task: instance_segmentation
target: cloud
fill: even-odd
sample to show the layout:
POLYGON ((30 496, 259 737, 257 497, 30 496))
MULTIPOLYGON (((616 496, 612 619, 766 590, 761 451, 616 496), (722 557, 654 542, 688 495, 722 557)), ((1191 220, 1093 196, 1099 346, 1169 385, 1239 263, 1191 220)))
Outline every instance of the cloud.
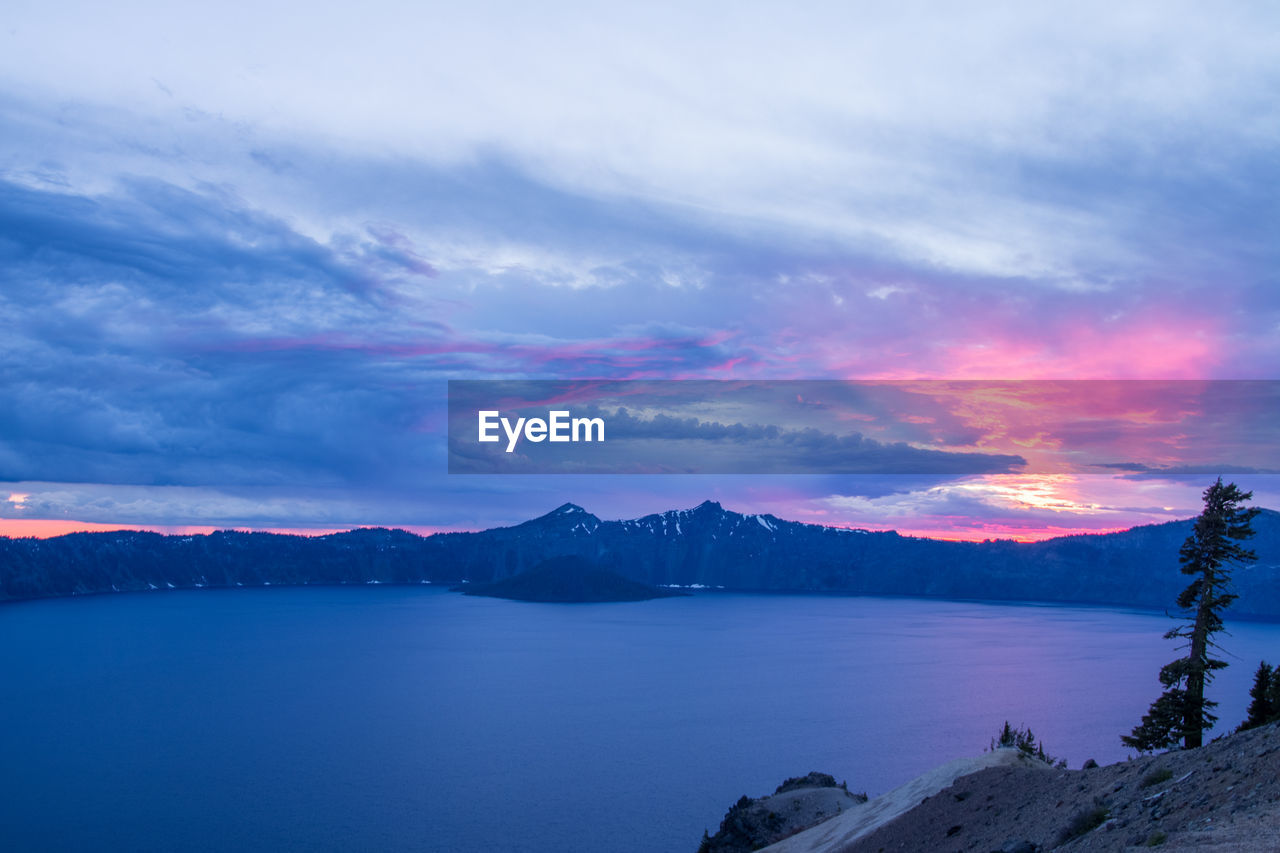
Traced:
POLYGON ((822 500, 836 516, 852 519, 858 526, 909 531, 934 531, 944 536, 958 536, 962 538, 1008 538, 1031 539, 1082 532, 1105 532, 1144 523, 1168 521, 1194 514, 1182 500, 1173 506, 1135 506, 1131 503, 1136 491, 1103 477, 1016 474, 976 477, 937 485, 905 494, 871 497, 834 494, 822 500))
MULTIPOLYGON (((363 246, 324 246, 298 234, 280 220, 243 208, 221 193, 198 194, 150 181, 133 181, 113 195, 89 197, 0 184, 0 222, 4 222, 4 361, 9 404, 0 417, 0 478, 81 480, 125 483, 320 482, 386 467, 384 443, 365 445, 352 437, 404 427, 423 406, 376 377, 373 366, 339 354, 275 352, 246 357, 242 349, 248 341, 311 335, 375 322, 389 310, 379 290, 405 267, 363 246)), ((440 337, 440 326, 414 326, 440 337)), ((404 437, 391 442, 404 452, 404 437)))
MULTIPOLYGON (((457 473, 568 473, 785 474, 964 475, 1015 470, 1026 464, 1024 458, 1009 454, 986 454, 925 449, 902 442, 884 443, 856 433, 835 434, 811 427, 790 430, 773 423, 728 423, 660 412, 640 417, 623 407, 614 409, 593 405, 573 409, 572 417, 601 419, 607 431, 602 444, 523 444, 518 452, 507 453, 502 442, 482 446, 475 442, 477 409, 473 405, 451 401, 450 471, 457 473)), ((546 418, 546 410, 520 409, 519 414, 546 418)))
MULTIPOLYGON (((522 484, 443 476, 446 378, 1269 378, 1280 361, 1277 210, 1275 11, 1266 6, 1090 2, 1066 12, 1027 5, 769 8, 749 4, 598 9, 566 2, 529 8, 500 2, 425 12, 376 3, 360 18, 321 4, 301 18, 251 4, 223 4, 216 13, 157 4, 110 11, 40 5, 14 10, 0 58, 0 393, 0 479, 163 488, 279 489, 270 523, 346 517, 373 522, 408 512, 459 522, 520 519, 552 498, 656 509, 721 488, 708 481, 627 486, 630 498, 589 477, 522 484), (329 509, 294 498, 342 492, 329 509)), ((961 444, 986 440, 980 425, 938 405, 906 437, 857 426, 865 441, 961 444)), ((738 492, 812 510, 815 481, 774 492, 776 481, 733 481, 738 492)), ((1262 431, 1240 434, 1239 465, 1266 468, 1246 452, 1270 440, 1262 431)), ((1170 477, 1194 455, 1177 447, 1162 463, 1170 477)), ((1023 423, 1008 438, 1035 443, 1039 434, 1023 423)), ((1117 451, 1102 462, 1147 458, 1117 451)))
POLYGON ((1274 475, 1280 475, 1280 470, 1243 465, 1222 464, 1210 465, 1150 466, 1132 463, 1113 463, 1097 467, 1110 468, 1125 472, 1124 479, 1131 480, 1152 480, 1203 485, 1208 477, 1221 476, 1229 480, 1240 476, 1257 477, 1267 480, 1274 475))
POLYGON ((1224 259, 1214 245, 1184 239, 1224 215, 1257 234, 1276 123, 1264 94, 1275 87, 1273 11, 1255 4, 1221 12, 1190 3, 1078 4, 1069 16, 1038 7, 998 4, 873 10, 832 6, 795 13, 712 3, 692 8, 590 9, 568 2, 545 5, 535 17, 505 2, 426 12, 376 3, 362 20, 319 6, 301 18, 235 3, 212 15, 150 3, 127 16, 82 9, 70 16, 31 6, 12 21, 25 34, 1 54, 0 76, 23 81, 36 98, 125 105, 146 117, 227 117, 262 163, 313 170, 305 161, 277 150, 304 138, 346 151, 408 158, 453 171, 487 155, 579 198, 651 200, 700 211, 739 230, 814 232, 875 255, 962 274, 1028 280, 1069 290, 1106 288, 1116 267, 1145 270, 1169 249, 1185 260, 1224 259), (1243 208, 1166 204, 1226 186, 1254 202, 1243 208), (1233 181, 1250 172, 1258 177, 1248 187, 1233 181))
POLYGON ((699 372, 741 358, 724 334, 677 324, 626 325, 601 338, 481 329, 464 334, 436 318, 436 303, 454 304, 462 297, 452 280, 422 295, 406 292, 406 281, 434 288, 442 276, 406 237, 385 224, 323 243, 219 190, 191 191, 153 180, 130 180, 111 192, 92 195, 0 182, 0 223, 5 224, 3 348, 8 405, 0 416, 0 479, 148 484, 244 486, 292 484, 298 490, 343 484, 395 490, 443 457, 443 436, 429 428, 441 416, 443 376, 583 372, 625 376, 666 373, 680 366, 699 372))

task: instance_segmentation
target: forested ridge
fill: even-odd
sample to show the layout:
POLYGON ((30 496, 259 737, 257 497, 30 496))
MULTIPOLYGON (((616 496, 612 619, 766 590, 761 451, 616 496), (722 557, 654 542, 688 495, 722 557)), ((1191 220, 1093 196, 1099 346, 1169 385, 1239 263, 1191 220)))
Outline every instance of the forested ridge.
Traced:
MULTIPOLYGON (((1166 609, 1184 582, 1178 570, 1178 549, 1190 530, 1191 520, 1139 527, 1121 533, 1071 536, 1028 545, 1010 541, 950 542, 790 522, 768 515, 743 515, 707 501, 696 508, 619 521, 603 521, 572 503, 520 525, 475 532, 420 536, 405 531, 371 528, 315 537, 222 530, 208 535, 165 535, 134 531, 71 534, 47 539, 0 539, 0 600, 149 589, 313 584, 490 582, 516 574, 552 557, 576 555, 633 580, 654 585, 702 586, 747 591, 820 592, 1093 603, 1166 609)), ((1280 513, 1264 509, 1255 521, 1257 562, 1235 572, 1233 616, 1280 618, 1280 513)))

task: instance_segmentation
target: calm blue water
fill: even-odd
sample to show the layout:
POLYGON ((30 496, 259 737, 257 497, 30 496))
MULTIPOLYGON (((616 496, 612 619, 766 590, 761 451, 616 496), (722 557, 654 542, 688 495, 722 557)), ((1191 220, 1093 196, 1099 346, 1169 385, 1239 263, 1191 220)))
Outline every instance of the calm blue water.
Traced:
MULTIPOLYGON (((874 796, 948 759, 981 752, 1004 720, 1031 725, 1052 754, 1109 761, 1125 756, 1119 742, 1159 691, 1155 672, 1174 654, 1163 615, 1080 608, 835 597, 719 595, 608 605, 537 605, 459 596, 435 589, 371 587, 174 592, 34 602, 0 607, 0 846, 7 850, 590 851, 680 851, 690 853, 739 795, 768 793, 784 778, 818 768, 874 796)), ((1224 725, 1239 723, 1258 659, 1280 660, 1280 624, 1236 623, 1223 643, 1240 658, 1213 685, 1224 725)))

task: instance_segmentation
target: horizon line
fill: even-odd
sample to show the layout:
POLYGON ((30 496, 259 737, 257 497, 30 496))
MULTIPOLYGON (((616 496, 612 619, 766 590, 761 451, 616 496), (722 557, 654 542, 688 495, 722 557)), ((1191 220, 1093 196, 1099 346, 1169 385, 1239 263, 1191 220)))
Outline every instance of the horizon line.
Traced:
MULTIPOLYGON (((552 511, 523 520, 483 527, 446 527, 416 524, 361 524, 310 527, 302 526, 115 523, 56 519, 0 519, 0 538, 46 540, 79 533, 145 532, 168 536, 206 536, 223 531, 315 538, 365 529, 399 530, 426 538, 441 533, 477 533, 519 525, 556 513, 552 511)), ((787 519, 767 513, 737 513, 733 510, 725 510, 744 516, 770 515, 781 521, 829 528, 895 534, 905 537, 952 542, 1010 541, 1025 544, 1081 535, 1108 535, 1165 522, 1101 528, 1047 526, 1036 528, 1014 528, 987 526, 956 529, 909 527, 866 527, 849 524, 833 524, 787 519)), ((605 521, 633 521, 639 519, 606 519, 605 521)))

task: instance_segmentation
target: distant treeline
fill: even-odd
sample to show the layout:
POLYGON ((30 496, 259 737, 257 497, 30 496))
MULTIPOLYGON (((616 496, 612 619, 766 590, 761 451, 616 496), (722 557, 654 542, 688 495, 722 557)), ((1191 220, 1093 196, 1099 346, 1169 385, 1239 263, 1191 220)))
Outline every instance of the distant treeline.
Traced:
MULTIPOLYGON (((399 530, 363 529, 319 537, 221 531, 208 535, 170 536, 134 531, 73 534, 44 540, 0 538, 0 600, 149 589, 310 584, 489 582, 516 574, 552 557, 574 555, 646 584, 701 585, 748 591, 795 591, 1090 603, 1166 609, 1185 581, 1178 568, 1178 549, 1189 532, 1189 521, 1146 526, 1115 534, 1066 537, 1030 545, 1004 541, 965 543, 910 538, 890 532, 851 531, 735 513, 709 501, 696 508, 625 521, 602 521, 572 504, 515 527, 423 537, 399 530)), ((1238 599, 1230 615, 1280 618, 1280 513, 1264 510, 1255 522, 1258 563, 1233 573, 1238 599)))

